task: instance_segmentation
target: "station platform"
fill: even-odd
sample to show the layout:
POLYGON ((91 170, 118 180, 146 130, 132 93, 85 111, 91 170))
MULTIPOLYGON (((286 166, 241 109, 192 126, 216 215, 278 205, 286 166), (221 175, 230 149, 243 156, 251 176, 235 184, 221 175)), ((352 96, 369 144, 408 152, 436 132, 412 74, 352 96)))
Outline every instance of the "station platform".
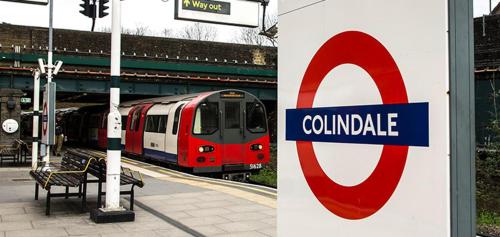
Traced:
MULTIPOLYGON (((0 237, 18 237, 23 236, 38 237, 81 236, 146 236, 150 237, 165 236, 276 236, 276 190, 269 188, 253 185, 190 175, 134 160, 123 158, 122 166, 141 172, 144 176, 145 185, 143 189, 136 188, 135 207, 136 221, 127 223, 95 224, 90 220, 88 212, 80 213, 80 198, 52 198, 50 217, 45 215, 45 191, 41 190, 39 200, 34 201, 34 182, 28 174, 30 168, 12 167, 0 167, 0 237)), ((96 184, 88 184, 87 208, 94 208, 96 204, 97 189, 96 184)), ((128 201, 123 197, 121 205, 128 207, 128 201)))

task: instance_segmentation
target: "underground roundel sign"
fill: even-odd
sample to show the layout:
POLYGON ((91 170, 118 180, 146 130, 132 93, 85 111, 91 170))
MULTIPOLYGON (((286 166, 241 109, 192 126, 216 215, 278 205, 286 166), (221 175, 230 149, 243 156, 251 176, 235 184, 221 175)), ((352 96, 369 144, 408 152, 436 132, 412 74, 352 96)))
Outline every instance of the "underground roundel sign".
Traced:
POLYGON ((375 38, 365 33, 354 31, 347 31, 334 36, 322 45, 309 64, 301 83, 295 108, 286 110, 286 140, 295 142, 302 172, 312 192, 322 205, 332 213, 342 218, 354 220, 366 218, 377 212, 387 203, 394 192, 403 173, 408 153, 409 146, 429 146, 429 103, 410 103, 404 81, 396 63, 386 48, 375 38), (384 145, 376 167, 366 180, 355 186, 343 186, 330 179, 319 164, 312 142, 370 144, 384 145), (313 107, 313 103, 321 82, 331 70, 342 64, 351 64, 359 66, 367 72, 375 83, 382 100, 382 104, 349 106, 333 105, 329 107, 313 107))
POLYGON ((42 119, 42 129, 43 135, 47 135, 48 123, 48 117, 47 102, 44 102, 43 106, 42 119))

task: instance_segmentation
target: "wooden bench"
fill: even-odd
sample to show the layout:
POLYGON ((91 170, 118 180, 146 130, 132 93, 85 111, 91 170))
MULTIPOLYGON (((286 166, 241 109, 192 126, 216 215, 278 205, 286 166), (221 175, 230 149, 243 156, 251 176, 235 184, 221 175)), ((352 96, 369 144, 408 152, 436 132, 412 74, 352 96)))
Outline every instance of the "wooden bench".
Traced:
POLYGON ((4 160, 9 160, 13 162, 15 165, 18 161, 19 163, 19 155, 20 145, 17 141, 11 146, 4 146, 0 147, 0 166, 4 166, 3 165, 4 160))
POLYGON ((39 185, 40 186, 47 191, 46 206, 46 215, 50 215, 50 201, 52 197, 65 197, 66 199, 72 196, 82 197, 81 209, 84 211, 86 207, 86 172, 89 166, 96 159, 92 157, 81 155, 76 155, 73 153, 65 153, 60 164, 50 164, 52 165, 47 171, 42 163, 38 169, 30 171, 30 175, 35 179, 35 200, 38 200, 39 185), (60 186, 67 188, 64 193, 51 193, 51 187, 60 186), (78 187, 78 193, 69 193, 69 187, 78 187), (81 190, 83 186, 83 191, 81 190))
MULTIPOLYGON (((97 208, 100 208, 102 204, 102 196, 106 194, 106 192, 102 190, 102 186, 106 181, 106 158, 97 155, 83 150, 76 150, 76 152, 82 153, 86 155, 95 159, 95 162, 92 162, 89 167, 87 173, 88 173, 97 178, 97 180, 93 180, 87 179, 86 182, 89 183, 97 183, 98 185, 97 208)), ((134 189, 136 186, 142 188, 144 185, 142 174, 136 171, 121 167, 120 186, 131 185, 130 190, 120 191, 120 195, 130 195, 129 206, 130 210, 133 210, 134 204, 134 189)), ((68 150, 68 152, 73 152, 72 150, 68 150)))
POLYGON ((24 157, 24 163, 27 163, 28 161, 28 157, 29 157, 31 161, 32 157, 31 158, 32 153, 32 149, 31 144, 29 144, 22 140, 18 139, 17 138, 16 142, 19 143, 19 161, 22 162, 24 157))

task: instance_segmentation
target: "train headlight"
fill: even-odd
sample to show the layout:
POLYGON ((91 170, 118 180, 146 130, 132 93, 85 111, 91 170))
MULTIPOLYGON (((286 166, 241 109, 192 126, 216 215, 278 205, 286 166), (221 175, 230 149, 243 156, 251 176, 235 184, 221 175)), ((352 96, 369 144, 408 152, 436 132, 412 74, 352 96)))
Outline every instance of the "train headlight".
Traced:
POLYGON ((210 152, 214 151, 214 147, 212 146, 206 145, 204 146, 200 146, 198 149, 199 152, 201 153, 210 152))
POLYGON ((254 144, 250 146, 250 149, 253 150, 258 151, 256 150, 261 150, 263 149, 263 145, 259 144, 254 144))

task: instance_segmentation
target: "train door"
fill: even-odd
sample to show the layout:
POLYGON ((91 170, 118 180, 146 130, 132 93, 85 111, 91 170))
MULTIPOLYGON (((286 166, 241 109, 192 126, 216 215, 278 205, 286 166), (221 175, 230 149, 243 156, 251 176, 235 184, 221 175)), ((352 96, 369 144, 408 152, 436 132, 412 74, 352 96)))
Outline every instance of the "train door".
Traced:
POLYGON ((128 115, 130 111, 133 108, 127 107, 129 108, 120 108, 119 111, 121 115, 121 137, 121 149, 124 150, 125 148, 126 134, 128 119, 128 115))
POLYGON ((223 164, 240 164, 244 163, 245 159, 245 152, 243 144, 245 135, 242 111, 244 111, 243 104, 240 100, 229 99, 221 101, 222 121, 222 126, 221 131, 223 135, 222 138, 223 149, 222 156, 222 160, 223 164))
POLYGON ((129 127, 128 125, 126 134, 127 138, 126 143, 126 151, 130 153, 138 155, 142 155, 143 151, 143 140, 145 121, 145 116, 147 112, 152 106, 154 104, 145 104, 143 105, 139 105, 133 110, 131 110, 131 122, 129 127))
POLYGON ((100 122, 98 130, 98 147, 102 149, 106 149, 107 145, 107 114, 109 113, 102 113, 99 122, 100 122))
POLYGON ((135 130, 135 126, 137 122, 138 118, 137 114, 140 109, 143 107, 139 106, 135 106, 129 111, 127 121, 125 136, 125 152, 130 153, 132 153, 133 149, 134 140, 133 131, 135 130))
POLYGON ((165 142, 165 150, 167 153, 172 155, 170 161, 174 162, 178 162, 178 135, 181 118, 182 110, 184 105, 188 102, 182 101, 178 102, 170 107, 169 117, 165 142))

